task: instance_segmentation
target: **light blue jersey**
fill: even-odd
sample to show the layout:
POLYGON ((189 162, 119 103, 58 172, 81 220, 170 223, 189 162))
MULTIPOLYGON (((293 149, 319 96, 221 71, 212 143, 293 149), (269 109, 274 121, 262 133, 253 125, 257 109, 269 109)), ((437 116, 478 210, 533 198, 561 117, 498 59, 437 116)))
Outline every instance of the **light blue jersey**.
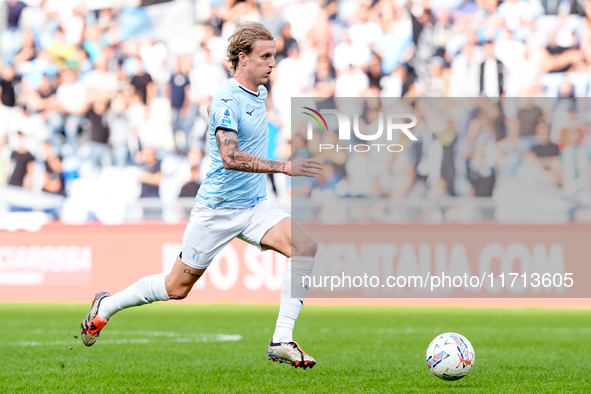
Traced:
POLYGON ((226 85, 219 90, 213 98, 210 108, 209 121, 209 151, 211 159, 210 168, 204 181, 199 189, 195 200, 211 208, 221 207, 225 208, 244 209, 255 205, 259 202, 266 199, 266 175, 261 173, 251 173, 224 169, 220 154, 216 143, 215 134, 216 129, 222 129, 236 132, 238 136, 238 149, 258 157, 267 158, 268 140, 268 125, 265 101, 267 97, 267 89, 260 85, 258 94, 251 92, 240 85, 232 78, 226 85))

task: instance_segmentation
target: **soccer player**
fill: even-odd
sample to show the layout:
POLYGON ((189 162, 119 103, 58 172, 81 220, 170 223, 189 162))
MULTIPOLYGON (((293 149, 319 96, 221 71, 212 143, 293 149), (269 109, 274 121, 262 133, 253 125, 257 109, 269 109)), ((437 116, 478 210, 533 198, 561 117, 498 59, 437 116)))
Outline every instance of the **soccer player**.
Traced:
POLYGON ((282 173, 292 176, 316 177, 322 169, 321 162, 301 158, 286 162, 265 159, 267 153, 268 127, 266 107, 267 90, 263 85, 268 81, 275 65, 275 43, 272 35, 266 27, 256 22, 249 22, 240 26, 229 39, 228 54, 234 78, 218 91, 212 100, 209 116, 209 149, 211 157, 210 169, 198 193, 183 239, 181 251, 169 275, 161 274, 145 277, 121 292, 111 295, 103 291, 96 295, 89 312, 81 325, 83 343, 92 346, 112 315, 123 309, 159 301, 185 298, 219 251, 236 237, 253 244, 264 250, 273 249, 289 258, 282 286, 280 308, 275 331, 267 351, 268 359, 304 368, 315 366, 316 361, 302 350, 292 337, 293 328, 303 303, 303 298, 291 298, 292 271, 296 282, 300 276, 311 275, 317 245, 303 228, 285 212, 266 200, 266 173, 282 173))

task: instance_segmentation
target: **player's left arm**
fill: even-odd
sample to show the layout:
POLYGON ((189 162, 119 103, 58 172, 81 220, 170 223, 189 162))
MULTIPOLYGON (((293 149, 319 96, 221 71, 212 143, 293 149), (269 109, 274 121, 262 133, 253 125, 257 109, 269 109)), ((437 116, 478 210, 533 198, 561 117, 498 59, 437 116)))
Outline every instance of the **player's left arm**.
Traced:
POLYGON ((215 134, 217 146, 225 169, 245 172, 258 173, 281 173, 292 176, 301 176, 314 177, 318 175, 322 169, 321 163, 314 160, 302 158, 287 162, 265 159, 239 150, 238 143, 238 137, 236 132, 218 128, 215 134))

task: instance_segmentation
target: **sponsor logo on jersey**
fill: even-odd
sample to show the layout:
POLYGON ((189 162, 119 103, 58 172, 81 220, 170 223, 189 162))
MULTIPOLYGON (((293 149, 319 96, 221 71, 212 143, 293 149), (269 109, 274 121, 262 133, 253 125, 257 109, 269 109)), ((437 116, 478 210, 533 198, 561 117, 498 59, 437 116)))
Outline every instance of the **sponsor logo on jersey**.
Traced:
POLYGON ((247 111, 246 113, 250 116, 252 116, 252 114, 254 110, 253 108, 250 112, 247 111))

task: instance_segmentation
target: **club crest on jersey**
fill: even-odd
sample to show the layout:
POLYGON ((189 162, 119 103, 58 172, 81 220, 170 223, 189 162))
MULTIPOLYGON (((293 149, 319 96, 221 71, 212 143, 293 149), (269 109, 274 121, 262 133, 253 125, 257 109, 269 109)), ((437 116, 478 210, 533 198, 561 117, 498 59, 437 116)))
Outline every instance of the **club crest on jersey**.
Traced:
POLYGON ((193 257, 192 255, 193 260, 197 261, 198 260, 200 256, 198 255, 205 253, 202 251, 200 251, 192 247, 192 249, 194 252, 193 257))
POLYGON ((231 116, 231 112, 229 108, 226 108, 223 113, 222 120, 222 125, 231 125, 232 123, 231 116))

